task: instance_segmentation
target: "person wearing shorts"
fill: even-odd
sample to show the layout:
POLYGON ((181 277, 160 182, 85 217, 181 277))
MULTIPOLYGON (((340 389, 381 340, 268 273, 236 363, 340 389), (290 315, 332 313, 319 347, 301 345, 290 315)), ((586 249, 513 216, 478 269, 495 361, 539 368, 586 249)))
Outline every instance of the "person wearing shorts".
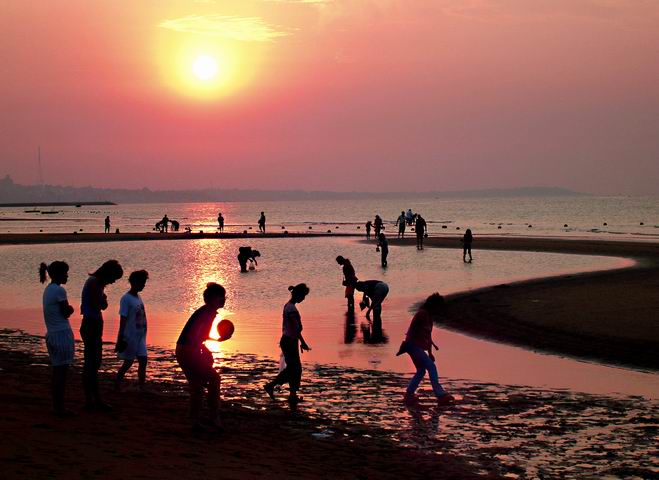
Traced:
POLYGON ((149 273, 145 270, 139 270, 131 273, 129 277, 130 289, 120 300, 120 325, 115 350, 123 363, 117 373, 115 384, 115 390, 119 391, 124 377, 137 358, 138 361, 138 380, 140 390, 144 390, 145 385, 147 361, 146 336, 147 330, 147 322, 144 304, 139 294, 145 287, 149 273))
MULTIPOLYGON (((208 425, 218 430, 222 428, 219 413, 220 375, 213 367, 214 360, 213 356, 204 343, 209 337, 211 328, 219 310, 225 305, 226 293, 224 287, 216 283, 210 282, 207 286, 203 294, 205 304, 193 313, 185 325, 178 339, 176 349, 176 358, 189 384, 190 396, 190 414, 193 430, 202 430, 208 425), (209 412, 209 418, 206 424, 200 422, 200 415, 204 388, 207 388, 207 400, 209 412)), ((219 341, 228 340, 228 337, 219 339, 219 341)))
POLYGON ((74 361, 74 336, 69 320, 74 311, 73 307, 68 302, 67 293, 62 285, 67 284, 69 267, 65 262, 56 261, 48 265, 41 263, 39 270, 39 276, 41 283, 45 283, 48 275, 52 281, 45 289, 43 295, 43 313, 47 331, 45 339, 50 361, 53 368, 52 387, 53 410, 55 415, 63 417, 73 416, 73 412, 65 408, 65 391, 68 368, 74 361))

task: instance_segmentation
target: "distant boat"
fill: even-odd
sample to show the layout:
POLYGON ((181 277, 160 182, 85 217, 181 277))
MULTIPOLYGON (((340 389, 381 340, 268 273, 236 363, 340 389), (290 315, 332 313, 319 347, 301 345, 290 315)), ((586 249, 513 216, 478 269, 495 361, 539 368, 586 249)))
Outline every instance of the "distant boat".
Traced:
POLYGON ((76 204, 75 207, 77 208, 81 208, 82 205, 80 204, 76 204))
POLYGON ((41 211, 37 209, 32 209, 30 210, 24 210, 25 213, 38 213, 41 211))
POLYGON ((60 211, 41 211, 41 214, 56 214, 60 213, 60 211))

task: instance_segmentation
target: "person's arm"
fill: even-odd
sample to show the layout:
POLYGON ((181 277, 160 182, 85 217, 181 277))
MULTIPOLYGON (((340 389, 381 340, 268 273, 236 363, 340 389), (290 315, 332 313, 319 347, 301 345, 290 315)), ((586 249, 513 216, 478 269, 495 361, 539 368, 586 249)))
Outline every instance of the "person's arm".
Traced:
POLYGON ((58 303, 60 311, 60 312, 65 318, 69 318, 74 312, 75 310, 68 302, 66 299, 59 302, 58 303))
POLYGON ((255 266, 258 266, 258 261, 257 263, 256 257, 252 257, 252 259, 254 262, 255 266))
POLYGON ((307 345, 307 344, 304 339, 301 332, 298 335, 298 337, 300 341, 300 346, 301 352, 308 351, 312 349, 307 345))

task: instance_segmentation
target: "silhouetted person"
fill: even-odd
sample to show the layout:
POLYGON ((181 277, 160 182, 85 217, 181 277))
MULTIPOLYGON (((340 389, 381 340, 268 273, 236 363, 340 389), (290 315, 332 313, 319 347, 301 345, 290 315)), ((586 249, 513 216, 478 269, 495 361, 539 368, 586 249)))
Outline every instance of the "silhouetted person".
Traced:
POLYGON ((266 218, 264 212, 262 211, 260 215, 260 217, 258 221, 259 231, 264 234, 266 233, 266 218))
POLYGON ((119 369, 115 381, 115 390, 120 390, 121 384, 126 373, 137 358, 138 364, 138 381, 140 389, 144 390, 146 377, 147 357, 146 337, 147 329, 147 319, 144 304, 139 294, 145 287, 148 277, 148 273, 145 269, 131 272, 128 279, 130 286, 130 290, 121 297, 119 311, 120 323, 115 350, 123 363, 119 369))
POLYGON ((370 280, 366 281, 358 281, 355 285, 355 289, 363 293, 363 297, 359 307, 362 309, 369 307, 366 314, 367 318, 370 318, 370 312, 373 311, 374 316, 374 320, 382 321, 381 320, 382 303, 388 294, 389 288, 386 283, 378 280, 370 280))
POLYGON ((167 215, 165 213, 165 215, 161 221, 161 227, 163 232, 168 232, 169 219, 167 215))
POLYGON ((50 277, 51 282, 45 289, 43 295, 43 314, 47 332, 45 338, 48 353, 52 368, 52 397, 54 414, 63 417, 69 417, 75 414, 65 407, 65 391, 68 366, 74 363, 74 338, 69 318, 74 312, 73 308, 68 302, 67 293, 63 286, 68 280, 69 265, 61 261, 55 261, 48 265, 41 263, 39 269, 39 278, 42 285, 50 277))
POLYGON ((415 393, 427 370, 439 406, 454 402, 454 397, 446 392, 440 384, 432 348, 438 349, 432 339, 433 317, 440 314, 444 307, 444 299, 437 292, 429 296, 413 317, 404 340, 401 345, 397 355, 405 353, 409 354, 417 370, 409 384, 405 396, 405 403, 410 404, 416 403, 418 399, 415 393))
POLYGON ((342 266, 342 270, 344 277, 342 284, 345 288, 345 297, 347 300, 347 305, 349 310, 354 310, 354 285, 357 281, 355 270, 352 264, 349 259, 347 259, 342 256, 337 256, 336 259, 337 263, 342 266))
POLYGON ((384 233, 380 233, 378 237, 378 241, 377 248, 379 248, 381 255, 381 266, 385 268, 388 266, 387 258, 389 253, 388 246, 388 241, 384 233))
POLYGON ((275 386, 289 383, 290 391, 288 400, 293 406, 302 400, 297 394, 300 386, 302 371, 300 353, 310 350, 302 335, 302 326, 301 317, 296 305, 304 300, 309 293, 309 289, 303 282, 295 286, 288 286, 292 298, 284 306, 283 315, 282 336, 280 340, 280 346, 286 362, 286 366, 273 381, 267 383, 263 388, 273 400, 275 386))
POLYGON ((219 212, 218 215, 218 227, 220 232, 222 233, 224 230, 224 224, 225 220, 221 212, 219 212))
POLYGON ((406 225, 406 219, 405 212, 403 211, 402 210, 400 215, 397 219, 396 224, 398 227, 398 238, 404 238, 404 236, 406 225))
POLYGON ((469 255, 469 262, 471 263, 473 259, 471 249, 472 248, 473 236, 471 230, 467 229, 464 235, 462 240, 463 244, 463 262, 466 262, 466 258, 467 252, 469 255))
POLYGON ((417 214, 415 225, 415 230, 417 242, 417 249, 419 250, 423 249, 423 244, 425 235, 427 231, 427 224, 425 220, 420 214, 417 214))
POLYGON ((179 231, 180 224, 179 222, 175 220, 171 220, 172 231, 176 232, 179 231))
POLYGON ((253 262, 258 265, 256 258, 261 256, 259 250, 254 250, 250 247, 239 247, 239 253, 237 257, 240 265, 241 272, 248 272, 247 265, 247 261, 253 262))
POLYGON ((110 217, 108 216, 106 216, 104 223, 105 223, 105 227, 104 232, 106 233, 110 233, 111 224, 110 217))
POLYGON ((410 207, 406 213, 405 215, 407 224, 410 226, 412 226, 414 221, 414 215, 410 207))
POLYGON ((376 214, 374 221, 374 231, 376 240, 378 238, 380 233, 383 228, 383 222, 380 216, 376 214))
POLYGON ((370 241, 372 224, 371 220, 368 220, 365 225, 366 233, 366 239, 370 241))
POLYGON ((98 383, 98 373, 102 360, 103 311, 108 307, 107 297, 103 291, 106 286, 113 283, 123 276, 123 269, 117 260, 109 260, 104 263, 94 272, 90 274, 83 287, 81 297, 81 309, 82 319, 80 332, 84 345, 84 359, 82 375, 86 400, 85 409, 89 411, 108 411, 112 408, 101 399, 98 383))
MULTIPOLYGON (((224 286, 212 282, 207 284, 206 288, 203 294, 204 304, 191 315, 184 327, 177 341, 176 350, 176 358, 188 382, 190 391, 190 417, 194 430, 201 430, 205 427, 200 421, 200 414, 202 403, 203 389, 207 388, 207 399, 210 425, 216 428, 221 428, 219 412, 220 376, 213 366, 214 361, 213 356, 204 343, 209 338, 211 329, 219 309, 225 305, 226 293, 224 286)), ((227 340, 231 336, 217 339, 221 341, 227 340)))

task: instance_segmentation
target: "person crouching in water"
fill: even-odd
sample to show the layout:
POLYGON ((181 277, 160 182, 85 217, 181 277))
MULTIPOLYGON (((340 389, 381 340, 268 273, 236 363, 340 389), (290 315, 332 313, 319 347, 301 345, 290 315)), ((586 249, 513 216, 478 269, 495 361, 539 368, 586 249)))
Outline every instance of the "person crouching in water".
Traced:
POLYGON ((306 284, 301 283, 295 286, 288 286, 292 298, 284 305, 283 314, 282 336, 280 340, 280 346, 285 359, 286 366, 273 381, 267 383, 264 387, 270 398, 274 399, 274 390, 277 385, 289 384, 290 390, 288 400, 293 406, 303 399, 297 395, 300 385, 302 373, 302 367, 299 353, 310 350, 302 335, 302 326, 301 317, 296 305, 304 300, 310 291, 306 284))
POLYGON ((444 306, 444 298, 438 293, 434 293, 426 299, 412 319, 405 338, 401 345, 397 356, 407 353, 413 361, 416 371, 409 384, 404 399, 406 404, 412 405, 419 401, 415 393, 427 370, 432 387, 437 399, 438 405, 444 405, 454 402, 454 397, 446 392, 440 383, 432 349, 438 349, 432 339, 433 317, 441 313, 444 306))
POLYGON ((247 265, 247 261, 253 262, 254 265, 258 265, 256 258, 261 256, 259 250, 254 250, 250 247, 239 247, 239 253, 237 257, 240 267, 242 273, 248 272, 247 265))
MULTIPOLYGON (((184 327, 178 339, 176 349, 176 358, 188 382, 190 391, 190 417, 192 422, 193 430, 204 430, 204 424, 200 420, 200 412, 202 403, 203 389, 207 387, 207 400, 209 412, 209 425, 218 429, 222 429, 219 413, 220 376, 213 366, 214 360, 212 354, 204 343, 209 338, 211 329, 219 309, 225 305, 226 293, 224 287, 216 283, 212 282, 207 284, 206 288, 203 293, 204 305, 197 309, 191 316, 184 327)), ((219 341, 224 341, 231 337, 219 338, 219 341)))
POLYGON ((39 269, 39 279, 42 284, 46 282, 48 274, 52 282, 45 288, 43 295, 43 313, 47 331, 45 339, 50 361, 53 367, 52 384, 52 397, 54 414, 61 417, 69 417, 75 414, 64 407, 66 379, 68 368, 74 361, 74 335, 68 318, 74 313, 74 309, 68 302, 67 293, 62 285, 67 284, 69 267, 67 263, 60 261, 55 261, 48 265, 41 263, 39 269))
POLYGON ((148 277, 148 273, 145 269, 132 272, 129 277, 130 290, 120 299, 120 325, 115 350, 118 354, 118 358, 124 361, 118 371, 115 383, 115 390, 119 391, 124 377, 137 357, 138 363, 138 380, 140 390, 144 390, 145 384, 147 361, 147 351, 146 344, 147 322, 144 304, 139 294, 145 287, 148 277))

